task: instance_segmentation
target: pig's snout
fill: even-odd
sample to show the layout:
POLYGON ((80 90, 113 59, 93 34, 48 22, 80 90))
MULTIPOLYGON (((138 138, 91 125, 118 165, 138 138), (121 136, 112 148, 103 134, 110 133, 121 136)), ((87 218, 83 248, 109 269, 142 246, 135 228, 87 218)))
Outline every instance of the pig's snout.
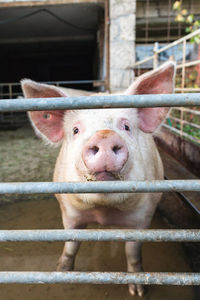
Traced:
POLYGON ((85 165, 90 172, 94 174, 97 174, 102 172, 119 173, 125 164, 128 158, 128 149, 125 143, 119 135, 115 132, 111 130, 102 130, 98 131, 88 140, 83 149, 82 156, 85 165))

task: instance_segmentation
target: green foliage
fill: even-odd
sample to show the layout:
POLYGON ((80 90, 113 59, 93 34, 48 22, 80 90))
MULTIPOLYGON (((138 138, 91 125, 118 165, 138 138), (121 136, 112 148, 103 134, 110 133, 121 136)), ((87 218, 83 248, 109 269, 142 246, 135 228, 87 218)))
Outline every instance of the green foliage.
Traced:
MULTIPOLYGON (((186 33, 191 33, 195 31, 200 28, 200 20, 195 20, 194 15, 189 13, 187 9, 183 9, 182 0, 178 1, 175 1, 173 5, 173 9, 176 13, 175 21, 183 23, 186 23, 187 25, 186 30, 185 28, 186 33)), ((200 35, 196 35, 195 37, 191 38, 190 42, 199 44, 200 42, 200 35)))

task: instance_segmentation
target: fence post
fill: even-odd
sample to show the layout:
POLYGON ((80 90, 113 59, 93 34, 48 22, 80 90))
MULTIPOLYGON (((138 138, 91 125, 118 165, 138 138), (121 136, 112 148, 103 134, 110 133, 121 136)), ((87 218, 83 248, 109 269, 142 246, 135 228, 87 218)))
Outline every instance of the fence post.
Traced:
POLYGON ((159 47, 159 43, 157 42, 155 42, 153 51, 154 53, 153 57, 154 55, 153 63, 153 69, 156 69, 158 66, 158 53, 157 52, 159 47))

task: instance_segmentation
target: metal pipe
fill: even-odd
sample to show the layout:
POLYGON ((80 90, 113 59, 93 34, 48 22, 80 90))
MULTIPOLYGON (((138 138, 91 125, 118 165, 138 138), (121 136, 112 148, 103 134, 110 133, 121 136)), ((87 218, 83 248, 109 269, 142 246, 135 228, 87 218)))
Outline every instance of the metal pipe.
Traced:
MULTIPOLYGON (((200 117, 200 111, 196 110, 189 109, 185 108, 185 112, 187 112, 192 114, 199 115, 200 117)), ((179 107, 175 107, 172 109, 177 110, 181 111, 180 110, 180 108, 179 107)))
MULTIPOLYGON (((92 84, 98 83, 98 84, 102 83, 102 85, 106 83, 105 82, 101 80, 75 80, 71 81, 48 81, 42 82, 40 83, 51 84, 62 84, 60 85, 65 84, 87 84, 94 83, 92 84)), ((10 85, 14 86, 18 86, 22 85, 18 82, 10 83, 5 82, 7 83, 0 83, 0 86, 7 86, 5 85, 9 86, 10 85)))
POLYGON ((180 123, 181 121, 183 124, 187 124, 198 129, 200 129, 200 125, 190 122, 186 121, 187 120, 182 120, 182 121, 178 118, 177 118, 170 116, 169 118, 175 121, 180 123))
MULTIPOLYGON (((200 60, 194 60, 196 61, 187 62, 189 63, 184 63, 184 66, 187 67, 193 66, 199 64, 200 64, 200 60)), ((183 63, 178 65, 177 64, 176 69, 182 68, 183 67, 183 63)))
POLYGON ((11 100, 7 99, 2 101, 0 99, 0 112, 17 111, 50 110, 83 109, 115 108, 145 107, 166 107, 191 106, 195 106, 200 105, 200 94, 196 93, 190 94, 172 94, 140 95, 124 95, 96 96, 88 97, 90 96, 74 97, 49 98, 17 99, 11 100))
POLYGON ((105 229, 101 230, 97 229, 84 229, 62 230, 0 230, 0 242, 16 242, 29 241, 33 242, 62 241, 125 241, 162 242, 200 242, 200 230, 161 230, 149 229, 145 230, 127 229, 110 229, 105 229))
POLYGON ((183 92, 181 91, 188 92, 196 92, 194 93, 199 92, 200 92, 200 88, 182 88, 184 89, 180 88, 175 88, 175 92, 183 92))
POLYGON ((113 272, 72 272, 0 272, 0 283, 11 283, 34 284, 43 284, 47 283, 50 284, 54 283, 87 284, 131 284, 129 283, 148 285, 152 284, 155 285, 200 285, 200 273, 155 273, 143 272, 139 273, 113 272))
POLYGON ((105 87, 106 91, 110 92, 110 2, 111 1, 107 0, 105 2, 105 42, 106 60, 106 65, 105 70, 106 68, 105 81, 105 87))
POLYGON ((160 53, 165 51, 172 47, 173 47, 183 42, 184 41, 185 41, 192 38, 193 37, 199 34, 200 34, 200 29, 197 29, 197 30, 179 39, 164 47, 158 50, 157 53, 160 53))
POLYGON ((48 193, 68 193, 72 194, 93 193, 153 193, 179 191, 200 191, 200 180, 168 180, 140 181, 121 181, 115 180, 117 181, 102 182, 104 181, 95 182, 97 181, 89 182, 37 182, 15 183, 0 183, 0 194, 25 194, 48 193))
MULTIPOLYGON (((183 136, 192 141, 198 144, 200 144, 200 139, 198 139, 190 135, 185 132, 182 132, 182 136, 183 136)), ((170 126, 166 124, 162 124, 162 126, 179 135, 180 137, 181 135, 181 134, 180 130, 170 126)))
MULTIPOLYGON (((160 49, 159 49, 155 52, 158 54, 167 50, 183 42, 184 41, 185 41, 192 38, 193 37, 199 34, 200 34, 200 29, 197 29, 197 30, 177 40, 160 49)), ((133 68, 134 68, 142 64, 144 64, 144 63, 154 59, 154 56, 150 56, 140 61, 136 62, 133 66, 133 68)))

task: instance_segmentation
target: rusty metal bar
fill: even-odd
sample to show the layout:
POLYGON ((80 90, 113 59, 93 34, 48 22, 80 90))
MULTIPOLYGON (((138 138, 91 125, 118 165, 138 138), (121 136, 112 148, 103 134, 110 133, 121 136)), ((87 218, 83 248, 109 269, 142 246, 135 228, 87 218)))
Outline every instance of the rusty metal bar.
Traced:
POLYGON ((200 285, 200 273, 153 273, 145 272, 137 273, 115 272, 0 272, 0 283, 5 283, 36 284, 47 284, 60 283, 83 284, 128 284, 135 283, 133 284, 154 285, 200 285))
POLYGON ((57 230, 0 230, 0 242, 16 242, 29 241, 33 242, 62 241, 127 241, 158 242, 196 242, 200 242, 200 230, 161 230, 149 229, 145 230, 133 229, 105 229, 101 230, 97 229, 83 229, 63 230, 59 229, 57 230))

